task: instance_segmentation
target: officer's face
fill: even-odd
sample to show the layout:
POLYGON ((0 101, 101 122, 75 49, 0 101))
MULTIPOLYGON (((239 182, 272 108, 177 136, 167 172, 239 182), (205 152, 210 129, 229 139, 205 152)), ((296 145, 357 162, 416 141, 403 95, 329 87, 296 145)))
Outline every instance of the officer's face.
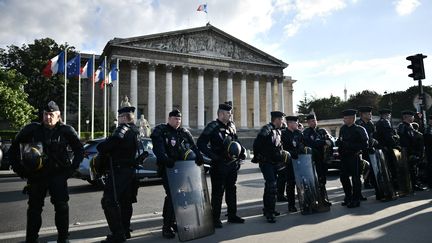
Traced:
POLYGON ((356 118, 355 114, 354 116, 345 116, 343 117, 343 121, 345 125, 350 126, 354 124, 356 118))
POLYGON ((315 128, 317 126, 317 122, 316 119, 309 119, 308 121, 307 119, 308 126, 312 128, 315 128))
POLYGON ((280 117, 281 118, 274 118, 272 124, 273 122, 273 125, 277 128, 281 128, 283 121, 284 118, 280 117))
POLYGON ((361 119, 366 120, 371 120, 372 116, 372 112, 362 112, 360 113, 361 119))
POLYGON ((410 123, 414 122, 414 116, 408 115, 403 115, 403 121, 408 122, 406 123, 410 123))
POLYGON ((232 112, 231 111, 219 110, 218 115, 218 120, 219 120, 224 123, 228 123, 231 119, 232 115, 232 112))
POLYGON ((288 129, 292 131, 298 130, 298 128, 299 124, 295 121, 288 121, 287 124, 288 129))
POLYGON ((178 117, 172 116, 168 118, 168 124, 174 128, 176 129, 180 127, 181 123, 181 117, 178 117))
POLYGON ((391 118, 391 114, 383 114, 382 113, 381 118, 389 120, 391 118))
POLYGON ((60 118, 60 113, 59 111, 49 112, 44 111, 43 116, 43 122, 45 126, 52 128, 59 122, 60 118))

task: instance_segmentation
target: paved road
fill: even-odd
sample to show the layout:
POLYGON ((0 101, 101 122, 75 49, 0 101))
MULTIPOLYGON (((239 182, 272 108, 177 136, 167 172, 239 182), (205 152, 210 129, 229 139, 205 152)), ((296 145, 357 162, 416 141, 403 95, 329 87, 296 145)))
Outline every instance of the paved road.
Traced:
MULTIPOLYGON (((267 242, 271 239, 286 242, 363 242, 371 240, 379 240, 379 242, 430 242, 431 216, 431 204, 432 192, 427 191, 386 203, 374 201, 371 190, 364 192, 370 199, 359 208, 348 209, 340 205, 343 195, 336 173, 331 175, 329 182, 329 194, 333 204, 331 212, 305 216, 298 213, 288 214, 286 203, 277 203, 278 210, 282 212, 276 224, 268 224, 261 215, 263 182, 259 169, 254 164, 246 163, 240 171, 238 186, 239 196, 239 214, 247 218, 246 225, 235 225, 224 222, 224 229, 218 229, 214 235, 192 242, 267 242)), ((108 231, 100 206, 101 192, 90 187, 82 181, 76 180, 70 180, 71 200, 71 238, 78 242, 96 242, 101 240, 108 231)), ((19 192, 24 183, 15 177, 0 178, 0 242, 16 242, 24 238, 26 197, 19 192)), ((131 242, 167 242, 161 237, 160 226, 162 222, 160 213, 162 205, 163 193, 162 186, 156 183, 145 183, 139 190, 139 203, 135 205, 135 209, 132 226, 135 230, 131 242)), ((42 242, 50 241, 55 239, 55 229, 53 222, 53 209, 47 198, 44 213, 44 223, 41 233, 42 242)))

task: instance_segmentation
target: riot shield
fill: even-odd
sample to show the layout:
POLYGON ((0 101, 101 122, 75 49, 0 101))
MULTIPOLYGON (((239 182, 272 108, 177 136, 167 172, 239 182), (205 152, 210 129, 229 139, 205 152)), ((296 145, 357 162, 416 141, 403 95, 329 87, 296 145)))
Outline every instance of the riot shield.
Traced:
POLYGON ((396 166, 397 176, 396 174, 397 190, 399 196, 405 196, 411 193, 412 193, 412 189, 410 176, 408 162, 408 156, 407 152, 405 148, 403 148, 400 152, 398 149, 394 149, 390 150, 390 155, 393 156, 393 161, 395 162, 396 166))
POLYGON ((390 174, 387 166, 383 152, 380 148, 373 153, 369 153, 370 162, 372 167, 379 192, 377 193, 382 193, 383 199, 384 200, 390 200, 395 198, 395 191, 391 182, 390 174))
POLYGON ((206 236, 214 233, 214 229, 212 215, 211 206, 206 179, 203 168, 203 166, 197 166, 193 160, 187 160, 185 161, 176 161, 174 168, 167 168, 167 174, 173 206, 175 213, 178 231, 178 236, 180 241, 186 241, 206 236))
POLYGON ((313 165, 312 158, 311 154, 300 154, 297 159, 293 159, 292 162, 295 177, 297 192, 300 208, 302 214, 309 214, 319 212, 325 212, 330 210, 330 207, 323 204, 323 200, 324 200, 319 192, 319 185, 315 168, 313 165))

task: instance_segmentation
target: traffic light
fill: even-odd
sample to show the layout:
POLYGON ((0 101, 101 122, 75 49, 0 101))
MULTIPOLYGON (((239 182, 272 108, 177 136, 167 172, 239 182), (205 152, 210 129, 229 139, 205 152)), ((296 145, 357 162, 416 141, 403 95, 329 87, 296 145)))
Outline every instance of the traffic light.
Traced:
POLYGON ((408 69, 412 69, 412 73, 408 75, 410 77, 414 79, 415 80, 420 80, 425 79, 425 73, 424 68, 423 59, 427 57, 426 55, 420 54, 415 54, 417 55, 408 56, 406 59, 410 61, 411 61, 411 65, 407 66, 408 69))

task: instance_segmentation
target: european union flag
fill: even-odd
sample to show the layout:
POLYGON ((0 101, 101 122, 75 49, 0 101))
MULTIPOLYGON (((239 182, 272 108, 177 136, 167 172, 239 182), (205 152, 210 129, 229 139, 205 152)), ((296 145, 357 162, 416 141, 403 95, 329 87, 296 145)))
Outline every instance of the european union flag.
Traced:
POLYGON ((78 53, 78 55, 74 57, 74 58, 67 62, 67 78, 70 78, 75 77, 80 75, 80 56, 78 53))

